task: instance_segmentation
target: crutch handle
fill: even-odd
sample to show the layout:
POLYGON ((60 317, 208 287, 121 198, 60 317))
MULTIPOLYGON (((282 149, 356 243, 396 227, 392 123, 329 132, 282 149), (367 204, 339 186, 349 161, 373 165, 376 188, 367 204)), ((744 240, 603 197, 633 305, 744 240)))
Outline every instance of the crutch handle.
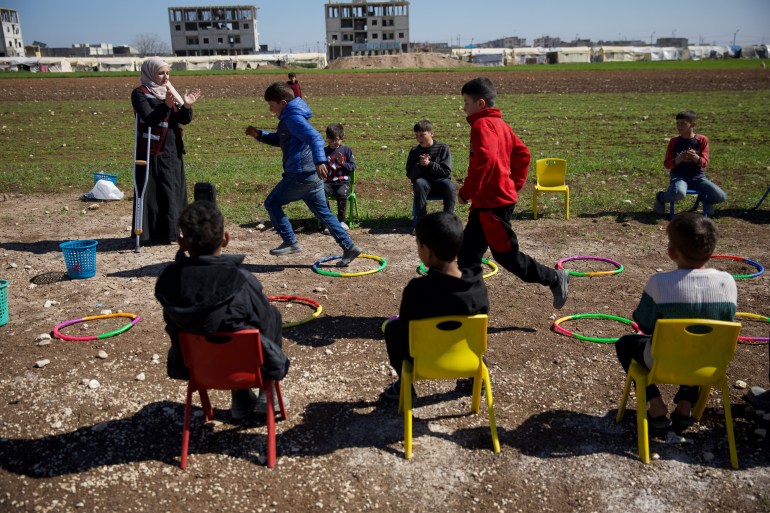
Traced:
POLYGON ((147 161, 145 160, 135 160, 135 166, 145 166, 147 165, 147 161))

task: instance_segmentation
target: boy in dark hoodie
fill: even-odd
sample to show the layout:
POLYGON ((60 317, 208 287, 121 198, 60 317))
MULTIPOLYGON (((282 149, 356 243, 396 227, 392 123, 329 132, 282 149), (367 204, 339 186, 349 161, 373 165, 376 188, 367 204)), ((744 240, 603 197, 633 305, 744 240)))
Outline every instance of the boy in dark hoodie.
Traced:
MULTIPOLYGON (((280 312, 270 304, 259 282, 253 275, 239 267, 244 259, 243 255, 224 255, 221 250, 229 244, 230 235, 224 228, 224 219, 216 205, 208 201, 200 200, 188 206, 181 214, 178 221, 179 234, 178 241, 180 248, 173 263, 164 269, 156 284, 155 296, 162 306, 166 328, 171 340, 167 363, 167 374, 171 379, 189 380, 190 374, 185 365, 178 336, 181 331, 203 334, 235 331, 253 328, 259 329, 264 361, 262 372, 266 379, 281 380, 288 371, 289 361, 282 351, 281 320, 280 312)), ((231 413, 234 419, 246 418, 264 399, 264 393, 258 398, 251 389, 233 390, 231 413)))
POLYGON ((266 132, 249 125, 244 132, 262 143, 280 147, 283 155, 283 173, 281 181, 274 187, 265 200, 264 204, 273 225, 283 241, 279 246, 270 250, 270 255, 281 256, 300 252, 301 248, 290 222, 283 209, 284 205, 300 200, 304 201, 315 217, 325 226, 344 252, 336 266, 346 266, 363 251, 354 243, 328 206, 323 184, 328 174, 323 136, 307 121, 313 116, 311 110, 302 98, 296 98, 289 84, 276 81, 265 90, 264 97, 270 111, 279 121, 276 132, 266 132))
POLYGON ((489 306, 487 290, 483 277, 480 263, 461 270, 457 267, 456 258, 463 241, 463 225, 459 218, 450 212, 435 212, 419 219, 415 229, 418 256, 428 269, 426 276, 412 279, 404 289, 398 317, 386 323, 384 329, 387 350, 390 363, 399 376, 398 380, 387 387, 383 393, 385 399, 398 400, 400 394, 402 362, 410 357, 408 328, 411 320, 450 315, 472 315, 488 313, 489 306))

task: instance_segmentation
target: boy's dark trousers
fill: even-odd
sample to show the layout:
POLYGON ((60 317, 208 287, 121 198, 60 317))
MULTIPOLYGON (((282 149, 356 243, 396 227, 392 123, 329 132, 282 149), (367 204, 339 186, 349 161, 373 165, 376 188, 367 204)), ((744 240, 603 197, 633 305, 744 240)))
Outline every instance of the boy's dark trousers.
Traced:
POLYGON ((386 324, 384 332, 387 352, 390 364, 396 372, 400 379, 403 361, 407 359, 411 359, 409 347, 408 335, 404 337, 405 330, 402 328, 402 324, 399 319, 394 319, 386 324))
POLYGON ((464 233, 463 242, 458 257, 458 265, 461 269, 480 264, 485 251, 490 247, 494 260, 525 282, 530 283, 537 283, 549 286, 557 282, 557 274, 555 270, 541 264, 534 259, 519 250, 519 243, 510 223, 515 204, 491 209, 471 209, 464 233))

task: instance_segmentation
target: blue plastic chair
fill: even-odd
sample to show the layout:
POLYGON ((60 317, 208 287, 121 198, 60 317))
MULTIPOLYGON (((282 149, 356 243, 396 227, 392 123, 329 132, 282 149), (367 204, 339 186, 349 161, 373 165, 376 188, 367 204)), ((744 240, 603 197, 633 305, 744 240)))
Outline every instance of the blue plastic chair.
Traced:
MULTIPOLYGON (((700 203, 704 205, 703 215, 707 217, 708 215, 705 209, 705 200, 707 197, 707 195, 700 195, 697 191, 688 189, 686 193, 688 195, 696 195, 696 199, 690 211, 696 211, 700 203)), ((673 200, 669 202, 669 219, 672 220, 675 214, 675 210, 674 206, 675 202, 673 200)))

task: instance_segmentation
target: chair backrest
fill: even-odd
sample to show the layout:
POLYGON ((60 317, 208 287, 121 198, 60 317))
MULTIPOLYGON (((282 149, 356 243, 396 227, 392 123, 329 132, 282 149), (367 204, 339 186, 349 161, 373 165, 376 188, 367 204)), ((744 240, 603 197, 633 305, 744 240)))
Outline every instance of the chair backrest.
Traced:
POLYGON ((565 185, 566 170, 567 166, 566 160, 555 158, 545 158, 536 160, 536 176, 538 185, 546 187, 552 187, 565 185))
POLYGON ((661 319, 656 322, 653 336, 651 350, 653 365, 650 371, 650 382, 695 385, 711 385, 719 382, 725 375, 727 366, 734 356, 741 327, 741 323, 702 319, 661 319))
POLYGON ((249 329, 228 333, 218 333, 203 335, 181 332, 179 338, 185 363, 190 371, 191 379, 198 387, 206 389, 236 389, 261 387, 262 383, 260 366, 263 362, 259 329, 249 329))
POLYGON ((484 314, 470 316, 446 316, 410 321, 409 326, 409 335, 410 353, 414 360, 414 370, 415 378, 424 379, 450 379, 480 375, 482 366, 482 356, 487 348, 487 330, 488 316, 484 314))

